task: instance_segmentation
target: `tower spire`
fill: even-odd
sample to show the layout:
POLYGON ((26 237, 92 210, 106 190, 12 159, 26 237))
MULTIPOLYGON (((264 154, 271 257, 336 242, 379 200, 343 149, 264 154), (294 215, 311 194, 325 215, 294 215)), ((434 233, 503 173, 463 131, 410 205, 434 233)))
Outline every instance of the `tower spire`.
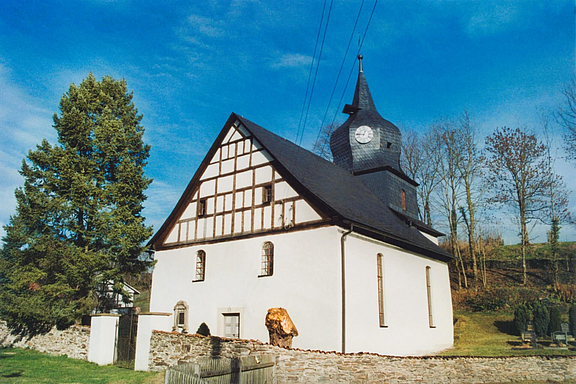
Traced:
POLYGON ((387 166, 401 172, 399 161, 400 156, 401 136, 399 129, 393 124, 381 117, 377 110, 368 85, 363 67, 363 55, 358 55, 359 69, 357 82, 352 103, 346 104, 342 112, 350 116, 344 124, 334 131, 331 137, 330 143, 334 161, 338 165, 353 172, 362 172, 373 169, 378 169, 387 166))

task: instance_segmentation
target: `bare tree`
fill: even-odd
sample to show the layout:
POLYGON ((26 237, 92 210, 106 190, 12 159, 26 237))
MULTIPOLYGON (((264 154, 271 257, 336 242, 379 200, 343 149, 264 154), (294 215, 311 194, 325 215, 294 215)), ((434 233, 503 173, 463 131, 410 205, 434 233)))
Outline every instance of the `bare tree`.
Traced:
POLYGON ((481 179, 483 159, 477 146, 477 141, 475 132, 475 128, 471 121, 469 113, 465 110, 459 119, 457 128, 458 132, 454 134, 455 144, 461 149, 455 152, 455 159, 461 182, 464 189, 465 201, 461 209, 462 216, 468 237, 468 245, 474 278, 478 278, 478 269, 475 227, 476 229, 476 214, 477 204, 482 194, 483 188, 478 185, 481 179))
POLYGON ((442 158, 442 149, 439 130, 438 126, 431 126, 420 140, 421 153, 422 157, 422 162, 418 170, 418 173, 415 179, 419 184, 417 192, 421 207, 419 211, 420 216, 420 220, 432 227, 432 215, 433 195, 442 179, 440 172, 439 164, 442 158))
POLYGON ((314 143, 312 148, 312 152, 321 157, 329 161, 332 161, 332 155, 329 144, 330 137, 333 132, 339 125, 333 124, 329 124, 322 127, 314 143))
POLYGON ((547 149, 546 145, 538 141, 535 135, 525 133, 519 128, 514 130, 506 127, 499 128, 492 134, 486 138, 486 149, 490 155, 487 164, 489 174, 488 178, 493 191, 490 201, 494 203, 513 208, 516 213, 520 228, 523 276, 523 284, 527 284, 526 249, 529 243, 529 235, 528 224, 535 220, 550 206, 548 192, 556 177, 547 166, 546 153, 547 149))
POLYGON ((565 129, 565 147, 569 157, 573 160, 576 160, 576 75, 569 83, 565 85, 563 90, 564 100, 564 105, 560 108, 556 114, 557 120, 565 129))
POLYGON ((458 166, 461 156, 461 152, 462 148, 459 144, 459 132, 455 127, 454 122, 447 120, 436 126, 433 131, 435 138, 440 144, 440 151, 441 157, 437 160, 438 168, 441 179, 438 190, 439 204, 443 211, 449 226, 449 234, 450 248, 453 255, 456 256, 460 264, 464 287, 467 288, 468 284, 464 263, 458 242, 459 206, 459 196, 461 188, 461 181, 458 166))
MULTIPOLYGON (((555 287, 559 282, 558 244, 561 223, 570 221, 570 215, 568 209, 568 194, 561 176, 556 175, 550 183, 548 192, 549 202, 548 212, 541 219, 545 224, 550 225, 550 230, 548 233, 548 240, 551 246, 551 252, 553 267, 553 276, 555 287)), ((554 174, 556 156, 552 154, 553 140, 550 130, 550 120, 547 114, 540 115, 540 123, 546 145, 546 165, 550 173, 554 174)), ((569 268, 567 263, 567 270, 569 268)))
POLYGON ((400 160, 402 169, 408 176, 414 180, 416 180, 420 178, 421 169, 425 160, 424 157, 423 150, 419 134, 415 131, 411 130, 405 130, 403 134, 401 149, 401 156, 400 160))

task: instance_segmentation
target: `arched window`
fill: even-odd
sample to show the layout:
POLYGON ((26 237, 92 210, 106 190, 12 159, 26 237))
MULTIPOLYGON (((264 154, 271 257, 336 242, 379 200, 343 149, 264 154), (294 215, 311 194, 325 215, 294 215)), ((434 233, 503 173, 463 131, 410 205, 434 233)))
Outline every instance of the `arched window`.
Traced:
POLYGON ((435 328, 435 324, 433 314, 432 294, 432 290, 430 274, 431 267, 430 266, 426 266, 426 279, 427 301, 428 307, 429 323, 429 327, 431 328, 435 328))
POLYGON ((384 308, 384 293, 383 270, 383 256, 380 252, 377 255, 377 271, 378 293, 378 297, 379 319, 379 327, 386 327, 385 315, 384 308))
POLYGON ((184 301, 179 301, 174 308, 174 323, 173 330, 178 332, 187 333, 188 331, 188 304, 184 301))
POLYGON ((206 254, 204 250, 202 250, 197 251, 196 260, 196 265, 195 276, 194 281, 204 281, 205 277, 206 254))
POLYGON ((405 190, 402 189, 401 192, 401 197, 402 209, 404 210, 408 209, 406 207, 406 194, 405 190))
POLYGON ((274 246, 272 242, 265 242, 262 247, 261 271, 260 276, 273 276, 274 251, 274 246))

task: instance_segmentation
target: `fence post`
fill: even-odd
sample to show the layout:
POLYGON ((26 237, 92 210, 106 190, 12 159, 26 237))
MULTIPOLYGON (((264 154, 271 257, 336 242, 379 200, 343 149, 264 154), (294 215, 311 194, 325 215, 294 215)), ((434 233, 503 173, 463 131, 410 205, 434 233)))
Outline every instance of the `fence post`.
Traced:
POLYGON ((116 354, 117 332, 118 322, 120 315, 114 314, 93 314, 91 320, 91 325, 89 346, 88 355, 88 361, 97 363, 99 365, 113 364, 115 361, 116 354))
POLYGON ((141 313, 138 318, 138 326, 136 340, 135 365, 133 370, 142 371, 149 371, 149 359, 151 335, 153 330, 158 330, 167 331, 171 330, 170 319, 171 321, 171 313, 157 312, 151 312, 147 313, 141 313))

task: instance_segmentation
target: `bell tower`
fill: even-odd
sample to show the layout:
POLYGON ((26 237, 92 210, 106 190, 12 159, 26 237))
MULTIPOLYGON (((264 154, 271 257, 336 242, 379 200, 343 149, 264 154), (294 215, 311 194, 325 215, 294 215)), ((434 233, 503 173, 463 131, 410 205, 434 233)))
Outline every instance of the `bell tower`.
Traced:
POLYGON ((399 129, 392 123, 384 118, 378 113, 371 95, 363 69, 363 56, 359 54, 359 72, 352 104, 346 104, 342 112, 349 115, 348 119, 332 133, 330 140, 330 146, 335 164, 349 171, 356 176, 369 187, 376 196, 392 208, 414 218, 418 218, 418 211, 416 199, 416 188, 418 184, 406 175, 400 167, 401 141, 401 134, 399 129))
POLYGON ((376 168, 388 166, 400 171, 399 158, 400 160, 401 133, 395 125, 380 116, 376 108, 369 89, 363 69, 362 55, 359 55, 359 74, 352 104, 347 104, 342 111, 350 116, 344 124, 335 130, 330 139, 330 145, 335 164, 352 172, 365 171, 376 168))

